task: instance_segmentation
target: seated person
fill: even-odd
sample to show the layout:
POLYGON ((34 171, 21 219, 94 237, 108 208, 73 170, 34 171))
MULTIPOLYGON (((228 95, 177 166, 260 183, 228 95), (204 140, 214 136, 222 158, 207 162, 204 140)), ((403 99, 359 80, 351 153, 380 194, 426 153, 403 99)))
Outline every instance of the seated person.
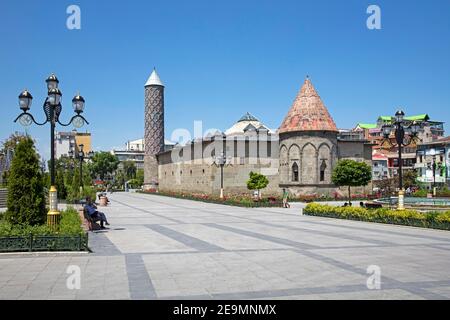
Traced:
POLYGON ((98 197, 99 202, 101 197, 105 197, 106 198, 106 202, 108 203, 110 202, 105 192, 99 192, 98 197))
POLYGON ((86 197, 86 203, 85 207, 88 213, 92 218, 95 222, 99 220, 101 225, 101 229, 105 229, 104 224, 109 225, 105 214, 101 212, 97 211, 97 207, 90 197, 86 197))
POLYGON ((362 202, 360 202, 360 206, 361 208, 365 208, 365 204, 362 202))

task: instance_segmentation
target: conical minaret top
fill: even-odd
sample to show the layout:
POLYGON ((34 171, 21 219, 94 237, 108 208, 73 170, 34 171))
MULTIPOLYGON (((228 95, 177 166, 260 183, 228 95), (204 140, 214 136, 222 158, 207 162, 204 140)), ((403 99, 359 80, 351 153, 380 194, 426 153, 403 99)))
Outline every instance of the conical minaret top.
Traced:
POLYGON ((163 86, 164 88, 164 85, 161 80, 159 76, 156 71, 156 68, 154 68, 152 72, 145 85, 145 87, 155 85, 163 86))
POLYGON ((298 93, 296 98, 291 108, 285 118, 279 129, 279 133, 306 131, 323 131, 338 132, 337 128, 334 121, 311 82, 308 75, 303 85, 298 93))

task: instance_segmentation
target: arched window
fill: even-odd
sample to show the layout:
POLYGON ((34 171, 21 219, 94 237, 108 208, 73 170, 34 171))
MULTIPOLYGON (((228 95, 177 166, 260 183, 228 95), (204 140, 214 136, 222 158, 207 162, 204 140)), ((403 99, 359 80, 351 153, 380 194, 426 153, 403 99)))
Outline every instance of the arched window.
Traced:
POLYGON ((326 181, 325 180, 325 171, 327 167, 326 163, 326 159, 322 159, 322 163, 320 167, 320 182, 326 181))
POLYGON ((299 170, 298 166, 296 162, 294 162, 294 164, 292 166, 292 181, 297 182, 299 181, 299 170))

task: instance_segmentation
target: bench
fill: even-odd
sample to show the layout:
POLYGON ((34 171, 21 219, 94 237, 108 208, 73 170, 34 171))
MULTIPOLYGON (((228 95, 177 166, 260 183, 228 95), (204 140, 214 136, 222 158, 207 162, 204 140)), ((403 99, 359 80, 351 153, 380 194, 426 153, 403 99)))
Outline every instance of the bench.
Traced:
POLYGON ((80 216, 81 216, 82 213, 82 217, 80 217, 82 219, 83 223, 83 224, 87 230, 91 231, 100 230, 100 226, 97 222, 101 220, 97 219, 93 219, 88 213, 84 205, 82 210, 80 210, 80 216))
POLYGON ((382 208, 382 204, 378 203, 369 203, 369 202, 365 204, 365 207, 369 209, 377 209, 382 208))

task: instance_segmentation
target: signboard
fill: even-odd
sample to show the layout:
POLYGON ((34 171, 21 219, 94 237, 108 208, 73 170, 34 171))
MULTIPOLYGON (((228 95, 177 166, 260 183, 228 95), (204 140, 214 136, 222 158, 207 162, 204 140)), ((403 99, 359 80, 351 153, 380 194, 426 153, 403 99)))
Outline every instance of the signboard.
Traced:
MULTIPOLYGON (((424 183, 433 183, 434 180, 433 177, 423 176, 419 177, 418 176, 417 180, 424 183)), ((438 183, 445 183, 445 177, 440 176, 436 176, 435 180, 437 184, 438 183)))
POLYGON ((436 155, 436 156, 441 154, 445 154, 445 148, 432 148, 434 149, 429 149, 425 150, 425 155, 427 156, 431 156, 436 155))

